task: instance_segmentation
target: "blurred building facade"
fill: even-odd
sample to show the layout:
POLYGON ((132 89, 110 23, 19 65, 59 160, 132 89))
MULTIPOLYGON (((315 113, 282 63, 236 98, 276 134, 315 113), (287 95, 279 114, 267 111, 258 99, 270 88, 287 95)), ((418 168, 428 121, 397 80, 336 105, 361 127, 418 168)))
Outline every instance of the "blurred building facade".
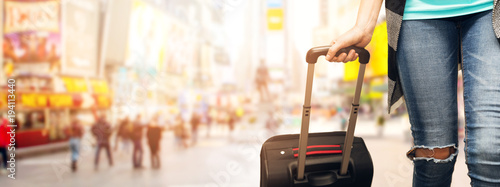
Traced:
POLYGON ((0 75, 2 90, 0 94, 0 111, 7 112, 6 95, 6 88, 7 79, 15 79, 16 103, 15 107, 17 130, 16 136, 18 147, 26 147, 53 143, 68 140, 63 130, 69 123, 70 115, 88 114, 91 108, 96 108, 104 112, 110 108, 112 100, 107 82, 98 75, 101 70, 98 62, 99 40, 99 13, 101 7, 98 0, 80 1, 51 0, 33 1, 8 0, 2 2, 2 59, 0 63, 2 70, 0 75))

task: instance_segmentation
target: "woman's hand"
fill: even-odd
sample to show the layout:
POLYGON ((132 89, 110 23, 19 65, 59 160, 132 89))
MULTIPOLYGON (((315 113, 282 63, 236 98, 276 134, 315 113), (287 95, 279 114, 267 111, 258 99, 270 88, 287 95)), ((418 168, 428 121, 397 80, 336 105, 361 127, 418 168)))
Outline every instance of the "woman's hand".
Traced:
POLYGON ((354 27, 331 42, 331 46, 327 54, 325 59, 331 62, 346 62, 356 60, 358 57, 354 50, 350 50, 348 54, 343 53, 336 57, 334 56, 340 49, 351 46, 361 47, 363 48, 367 46, 371 40, 378 16, 383 0, 361 0, 357 18, 356 23, 354 27))
POLYGON ((356 60, 358 58, 358 54, 353 50, 349 50, 349 54, 343 53, 338 56, 334 56, 340 49, 351 46, 355 46, 364 48, 368 45, 371 40, 373 32, 365 32, 360 28, 355 26, 351 29, 332 41, 330 44, 332 45, 329 50, 325 58, 327 60, 331 62, 342 62, 346 63, 347 62, 356 60))

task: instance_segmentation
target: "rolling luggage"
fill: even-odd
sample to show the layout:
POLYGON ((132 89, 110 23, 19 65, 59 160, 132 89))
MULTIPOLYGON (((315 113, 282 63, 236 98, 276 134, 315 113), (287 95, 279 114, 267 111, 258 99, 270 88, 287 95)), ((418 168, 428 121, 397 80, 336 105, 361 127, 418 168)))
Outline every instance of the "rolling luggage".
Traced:
POLYGON ((369 60, 370 54, 365 49, 352 46, 341 50, 336 54, 337 56, 342 52, 347 53, 353 48, 359 55, 359 59, 360 65, 355 94, 350 112, 349 123, 347 132, 340 132, 308 133, 311 108, 310 106, 313 76, 314 76, 314 68, 318 57, 326 54, 330 46, 321 46, 310 49, 307 54, 306 59, 308 66, 305 100, 303 108, 301 134, 279 135, 269 138, 263 145, 261 151, 261 172, 260 187, 291 187, 322 186, 335 187, 340 186, 359 187, 371 186, 373 175, 373 164, 369 152, 362 138, 354 137, 354 132, 359 105, 359 101, 362 84, 364 76, 365 67, 369 60))

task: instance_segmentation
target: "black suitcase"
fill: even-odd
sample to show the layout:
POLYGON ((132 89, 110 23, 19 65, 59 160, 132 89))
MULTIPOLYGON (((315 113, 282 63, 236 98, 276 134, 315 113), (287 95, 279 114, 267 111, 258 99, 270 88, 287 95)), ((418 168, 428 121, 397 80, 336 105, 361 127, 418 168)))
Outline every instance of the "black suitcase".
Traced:
POLYGON ((339 186, 360 187, 371 186, 373 175, 373 164, 367 148, 363 140, 358 137, 354 137, 354 132, 359 105, 359 100, 364 73, 366 65, 369 61, 370 55, 365 49, 352 46, 341 50, 336 54, 347 53, 353 48, 359 55, 359 59, 360 65, 355 94, 350 113, 348 131, 342 132, 308 133, 309 126, 311 93, 314 73, 314 66, 319 56, 326 54, 330 46, 321 46, 310 49, 307 54, 306 59, 308 66, 305 100, 302 115, 302 125, 300 134, 280 135, 272 137, 263 144, 261 151, 261 172, 260 187, 285 187, 320 186, 336 187, 339 186))

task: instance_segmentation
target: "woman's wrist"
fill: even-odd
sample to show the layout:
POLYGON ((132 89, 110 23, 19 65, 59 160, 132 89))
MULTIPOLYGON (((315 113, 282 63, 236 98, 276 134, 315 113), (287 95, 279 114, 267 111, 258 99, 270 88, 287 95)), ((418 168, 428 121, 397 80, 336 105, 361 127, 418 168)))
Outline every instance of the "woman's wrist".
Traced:
POLYGON ((368 26, 364 25, 356 25, 352 28, 351 32, 355 32, 357 34, 355 35, 360 35, 364 37, 369 36, 371 36, 374 30, 374 27, 372 28, 368 26))

